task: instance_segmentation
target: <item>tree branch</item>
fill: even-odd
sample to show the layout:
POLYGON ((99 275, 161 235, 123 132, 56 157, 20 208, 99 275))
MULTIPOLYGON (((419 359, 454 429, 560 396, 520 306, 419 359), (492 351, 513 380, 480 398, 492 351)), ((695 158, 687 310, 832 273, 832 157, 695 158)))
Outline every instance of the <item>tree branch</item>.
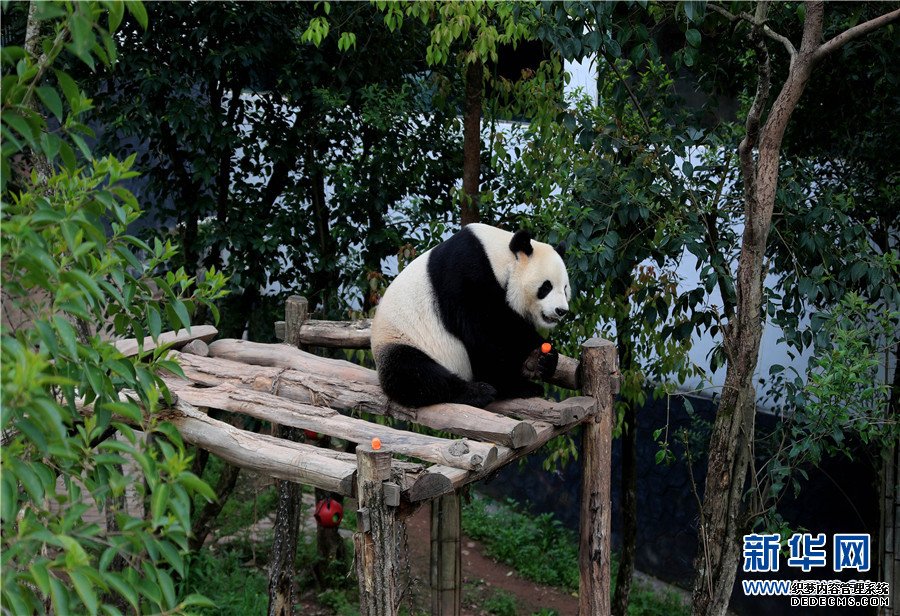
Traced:
POLYGON ((788 38, 774 31, 767 25, 763 24, 762 31, 767 37, 780 43, 787 49, 792 61, 797 54, 797 50, 788 38))
MULTIPOLYGON (((787 37, 776 32, 767 25, 763 21, 759 21, 747 13, 743 11, 737 14, 732 13, 723 7, 715 4, 709 4, 708 8, 718 13, 734 24, 740 21, 744 21, 754 26, 762 26, 762 32, 769 38, 782 44, 788 52, 792 59, 798 53, 792 42, 787 37)), ((760 10, 758 6, 757 10, 760 10)))
POLYGON ((837 50, 849 42, 865 35, 877 29, 900 19, 900 9, 898 9, 857 25, 839 34, 820 46, 813 54, 813 61, 816 62, 825 56, 837 50))

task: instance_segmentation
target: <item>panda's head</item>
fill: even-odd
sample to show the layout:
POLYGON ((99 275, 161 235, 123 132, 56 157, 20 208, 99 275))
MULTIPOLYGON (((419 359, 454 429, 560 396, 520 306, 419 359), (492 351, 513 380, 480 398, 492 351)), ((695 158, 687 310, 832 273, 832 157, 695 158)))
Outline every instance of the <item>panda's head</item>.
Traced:
POLYGON ((544 329, 553 329, 568 312, 571 294, 568 276, 563 259, 564 248, 562 244, 554 248, 547 244, 533 241, 528 231, 521 230, 514 234, 509 247, 515 258, 512 264, 506 291, 507 301, 511 308, 537 327, 544 329))

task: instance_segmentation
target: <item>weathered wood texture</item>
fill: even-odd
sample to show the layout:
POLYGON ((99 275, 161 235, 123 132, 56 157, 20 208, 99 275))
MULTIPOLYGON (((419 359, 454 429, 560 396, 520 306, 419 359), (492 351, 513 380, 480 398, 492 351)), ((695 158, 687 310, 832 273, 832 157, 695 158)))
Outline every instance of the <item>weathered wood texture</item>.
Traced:
POLYGON ((431 501, 431 522, 430 531, 431 551, 430 555, 431 611, 432 616, 459 616, 461 607, 462 572, 461 557, 461 506, 459 492, 454 492, 435 499, 431 501))
POLYGON ((579 596, 579 615, 584 616, 605 616, 610 614, 611 500, 611 457, 614 397, 618 389, 617 350, 612 342, 595 338, 583 344, 582 365, 585 390, 596 401, 597 411, 592 420, 585 423, 582 439, 582 502, 580 514, 580 536, 579 557, 580 573, 579 596))
MULTIPOLYGON (((300 329, 299 336, 299 345, 360 349, 370 348, 370 337, 371 319, 365 319, 349 322, 341 321, 307 320, 300 329)), ((575 359, 560 355, 556 372, 547 382, 565 388, 576 390, 581 388, 579 362, 575 359)), ((285 341, 286 322, 278 320, 275 324, 275 333, 276 339, 285 341)))
POLYGON ((214 408, 247 415, 279 425, 308 430, 361 444, 371 442, 372 437, 378 437, 386 447, 397 453, 432 462, 472 470, 480 469, 484 464, 493 465, 497 457, 497 446, 467 439, 451 440, 405 431, 342 415, 333 409, 302 404, 285 398, 233 385, 227 383, 207 388, 197 388, 184 381, 167 378, 165 383, 179 398, 199 407, 214 408))
MULTIPOLYGON (((218 331, 215 327, 207 325, 198 325, 192 327, 189 333, 186 329, 161 333, 158 337, 156 342, 149 336, 143 339, 143 348, 144 352, 152 350, 159 346, 170 345, 177 349, 189 342, 197 339, 208 342, 214 339, 218 331)), ((114 341, 114 346, 126 357, 137 355, 139 351, 138 341, 133 338, 114 341)))
POLYGON ((534 439, 534 429, 528 422, 516 420, 481 409, 461 404, 444 404, 414 409, 398 405, 390 401, 381 390, 375 372, 347 361, 322 358, 285 345, 256 343, 223 338, 210 345, 210 355, 214 358, 231 360, 237 364, 231 366, 183 356, 179 360, 189 379, 206 384, 213 384, 227 381, 267 391, 274 386, 276 395, 294 400, 345 410, 354 410, 387 416, 466 437, 514 447, 525 446, 534 439), (249 364, 264 367, 284 368, 283 371, 252 370, 249 364))
MULTIPOLYGON (((370 348, 370 334, 371 320, 364 319, 356 321, 342 321, 310 320, 303 324, 300 331, 300 344, 311 346, 333 347, 357 349, 365 349, 370 348)), ((275 337, 279 340, 285 340, 285 322, 278 320, 275 324, 275 337)))
POLYGON ((316 447, 237 429, 226 423, 209 417, 187 402, 179 400, 175 403, 175 407, 162 412, 161 416, 175 425, 185 442, 201 447, 234 465, 252 470, 271 477, 318 487, 349 496, 353 495, 354 464, 323 454, 323 450, 316 447))
MULTIPOLYGON (((522 446, 534 439, 534 428, 529 423, 465 405, 438 405, 421 409, 411 409, 392 404, 375 383, 355 381, 340 382, 326 373, 319 374, 297 370, 251 365, 220 358, 197 358, 183 355, 173 354, 190 380, 207 385, 227 383, 266 392, 273 391, 281 398, 348 411, 357 411, 386 416, 483 441, 516 447, 522 446)), ((327 371, 328 364, 322 368, 327 371)))
POLYGON ((357 532, 353 535, 356 552, 356 567, 360 591, 360 616, 392 616, 398 613, 399 602, 397 579, 399 574, 398 551, 398 527, 395 507, 388 505, 385 500, 384 482, 391 480, 391 453, 383 450, 375 451, 368 445, 362 445, 357 448, 357 488, 359 508, 357 512, 357 532))
MULTIPOLYGON (((302 489, 300 485, 281 480, 276 482, 278 497, 273 542, 269 565, 269 592, 268 616, 293 616, 297 598, 295 579, 295 565, 301 513, 302 489)), ((290 296, 286 303, 286 316, 287 322, 286 335, 290 344, 299 345, 299 328, 308 316, 308 303, 306 299, 298 296, 290 296)), ((281 422, 275 422, 275 437, 296 442, 300 437, 300 430, 288 426, 281 422)))

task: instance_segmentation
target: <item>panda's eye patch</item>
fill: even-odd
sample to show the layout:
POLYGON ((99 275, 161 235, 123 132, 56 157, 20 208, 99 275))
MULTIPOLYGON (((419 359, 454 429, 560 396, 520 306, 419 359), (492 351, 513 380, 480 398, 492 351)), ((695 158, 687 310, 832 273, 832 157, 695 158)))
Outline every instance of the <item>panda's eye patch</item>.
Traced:
POLYGON ((552 291, 553 287, 552 283, 548 280, 545 280, 539 289, 537 295, 538 299, 544 299, 552 291))

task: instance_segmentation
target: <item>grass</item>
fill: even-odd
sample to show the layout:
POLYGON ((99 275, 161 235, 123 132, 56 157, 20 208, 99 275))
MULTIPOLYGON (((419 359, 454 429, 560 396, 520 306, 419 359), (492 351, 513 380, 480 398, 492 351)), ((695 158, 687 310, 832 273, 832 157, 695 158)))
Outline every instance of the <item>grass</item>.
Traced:
MULTIPOLYGON (((513 499, 501 504, 475 495, 464 507, 462 518, 463 529, 467 535, 482 542, 487 555, 513 568, 524 578, 573 592, 578 589, 579 579, 578 556, 578 541, 574 532, 566 528, 550 514, 530 515, 513 499)), ((661 593, 636 582, 631 591, 628 612, 630 616, 687 616, 689 610, 675 592, 661 593)), ((491 614, 516 614, 514 601, 511 608, 502 596, 494 595, 486 600, 485 607, 491 614)), ((614 557, 612 564, 612 577, 614 582, 618 566, 614 557)))
POLYGON ((467 535, 482 542, 487 555, 509 565, 525 578, 543 584, 559 587, 571 592, 576 591, 579 585, 578 544, 574 533, 566 528, 551 514, 531 515, 525 512, 512 500, 500 504, 476 496, 464 508, 462 519, 463 529, 467 535))
MULTIPOLYGON (((579 580, 577 536, 549 514, 531 515, 513 500, 500 503, 476 496, 463 508, 462 525, 467 535, 482 542, 488 555, 512 567, 524 578, 572 592, 577 590, 579 580)), ((215 601, 217 608, 200 610, 201 614, 232 616, 264 614, 268 605, 266 559, 271 550, 271 536, 253 541, 237 532, 235 540, 214 550, 205 547, 192 556, 182 593, 200 592, 215 601)), ((358 615, 358 589, 355 576, 347 574, 352 566, 352 544, 347 543, 348 558, 343 562, 332 562, 323 573, 322 587, 312 593, 319 604, 330 609, 338 616, 358 615)), ((219 517, 218 535, 229 534, 248 526, 274 508, 274 490, 270 487, 260 492, 238 488, 219 517)), ((631 616, 680 616, 689 613, 675 593, 662 594, 638 583, 632 589, 629 610, 631 616)), ((299 587, 308 593, 318 585, 311 573, 316 556, 315 537, 300 536, 296 563, 299 587)), ((519 613, 516 598, 503 590, 496 590, 479 600, 482 611, 497 616, 514 616, 519 613)), ((353 511, 347 510, 342 526, 354 528, 353 511)), ((553 610, 543 610, 531 616, 554 616, 553 610)), ((217 469, 214 465, 210 474, 215 476, 217 469)), ((613 561, 613 577, 617 567, 613 561)))
POLYGON ((265 614, 268 602, 268 582, 266 572, 261 569, 247 566, 240 550, 230 550, 214 553, 206 547, 191 557, 188 576, 185 582, 186 590, 185 595, 199 591, 216 603, 217 607, 199 609, 197 613, 221 616, 245 616, 251 614, 265 614))

